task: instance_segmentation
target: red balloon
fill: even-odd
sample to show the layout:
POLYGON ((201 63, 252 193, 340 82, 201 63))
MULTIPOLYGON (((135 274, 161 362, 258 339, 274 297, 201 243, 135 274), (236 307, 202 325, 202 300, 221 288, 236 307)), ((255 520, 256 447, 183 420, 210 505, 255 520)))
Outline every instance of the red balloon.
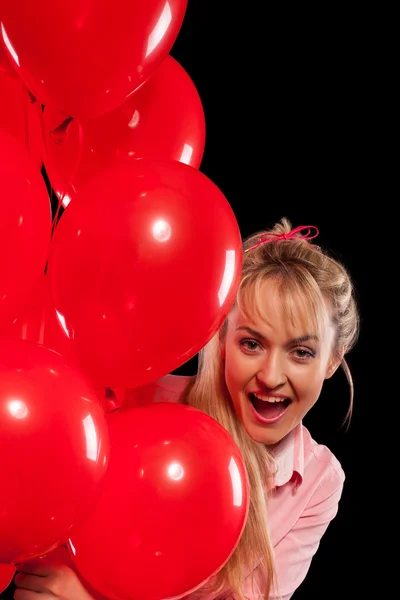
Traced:
POLYGON ((17 78, 18 77, 8 57, 8 56, 1 43, 0 44, 0 74, 6 73, 15 78, 17 78))
POLYGON ((117 107, 142 84, 147 80, 170 51, 180 30, 187 7, 187 0, 99 0, 92 2, 85 0, 70 0, 56 3, 52 0, 15 0, 0 3, 0 39, 12 64, 33 95, 44 105, 53 105, 68 116, 91 117, 101 115, 117 107))
POLYGON ((219 423, 201 411, 185 405, 161 403, 151 406, 118 411, 109 417, 109 426, 111 449, 109 465, 99 498, 85 521, 71 533, 69 544, 77 569, 94 588, 112 600, 161 600, 167 598, 178 598, 197 589, 222 568, 237 546, 248 515, 249 488, 245 466, 238 448, 229 434, 219 423))
POLYGON ((44 148, 41 122, 40 107, 37 103, 33 102, 29 95, 28 91, 19 78, 10 75, 1 71, 1 63, 0 66, 0 129, 12 135, 20 141, 29 152, 39 170, 42 165, 44 148))
POLYGON ((39 345, 2 338, 0 343, 0 477, 2 488, 0 499, 0 562, 14 564, 39 556, 66 541, 73 525, 85 518, 97 494, 107 466, 109 447, 108 428, 104 413, 94 391, 81 373, 57 353, 39 345))
POLYGON ((27 341, 43 345, 57 352, 62 355, 70 362, 78 366, 77 358, 74 352, 72 344, 66 332, 63 328, 57 316, 52 299, 48 275, 43 275, 31 296, 29 304, 23 314, 18 318, 8 327, 2 330, 1 335, 9 338, 27 341))
POLYGON ((198 168, 202 160, 205 143, 205 120, 202 104, 194 83, 180 64, 169 55, 144 85, 118 108, 96 119, 78 120, 69 120, 63 124, 65 116, 51 106, 46 107, 43 113, 47 152, 45 167, 53 188, 59 197, 66 200, 65 205, 95 175, 114 162, 139 158, 147 158, 165 161, 176 160, 198 168))
POLYGON ((43 177, 25 147, 14 137, 0 130, 0 330, 12 322, 24 310, 35 287, 42 276, 46 265, 50 243, 52 222, 50 200, 43 177))
POLYGON ((216 332, 231 308, 238 286, 241 269, 241 236, 236 218, 227 200, 217 186, 200 171, 179 162, 166 163, 138 160, 133 163, 115 165, 91 181, 64 212, 55 230, 50 252, 48 269, 55 308, 64 321, 80 365, 87 373, 96 388, 133 388, 156 379, 180 366, 196 354, 216 332))
POLYGON ((15 567, 12 565, 4 564, 0 564, 0 594, 8 587, 12 580, 16 571, 15 567))

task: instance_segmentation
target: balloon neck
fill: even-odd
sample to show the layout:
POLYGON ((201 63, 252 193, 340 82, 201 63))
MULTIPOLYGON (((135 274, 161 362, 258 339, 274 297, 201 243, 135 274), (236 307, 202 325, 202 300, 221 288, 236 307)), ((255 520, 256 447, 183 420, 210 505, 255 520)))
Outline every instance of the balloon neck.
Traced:
POLYGON ((59 126, 51 131, 50 130, 50 135, 53 140, 54 141, 58 144, 60 144, 64 142, 67 130, 74 117, 68 117, 64 119, 64 120, 59 126))

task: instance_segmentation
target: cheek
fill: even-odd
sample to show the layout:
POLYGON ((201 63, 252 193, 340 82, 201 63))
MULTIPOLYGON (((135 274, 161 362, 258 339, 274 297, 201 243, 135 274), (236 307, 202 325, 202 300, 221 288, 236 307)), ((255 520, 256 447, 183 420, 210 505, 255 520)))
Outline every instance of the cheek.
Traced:
POLYGON ((233 384, 239 385, 243 384, 248 376, 250 368, 249 362, 245 360, 245 358, 239 350, 235 349, 231 349, 230 351, 226 353, 225 362, 225 376, 227 383, 229 382, 233 384))
POLYGON ((226 385, 231 401, 234 410, 240 419, 241 419, 242 410, 241 405, 241 393, 243 389, 243 379, 238 371, 232 363, 225 362, 225 381, 226 385))
POLYGON ((243 364, 238 358, 236 352, 230 352, 226 354, 225 363, 225 379, 227 388, 233 400, 239 388, 243 387, 244 376, 243 369, 243 364))
POLYGON ((312 372, 302 372, 297 378, 295 384, 299 397, 308 402, 312 405, 318 398, 320 394, 324 381, 324 372, 319 369, 312 372))

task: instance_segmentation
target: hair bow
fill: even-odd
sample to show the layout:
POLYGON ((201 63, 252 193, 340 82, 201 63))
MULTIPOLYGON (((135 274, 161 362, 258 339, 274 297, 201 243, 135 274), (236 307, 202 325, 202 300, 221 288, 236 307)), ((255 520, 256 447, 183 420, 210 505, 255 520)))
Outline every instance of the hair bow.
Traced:
POLYGON ((293 229, 287 233, 277 233, 269 232, 261 235, 259 241, 254 245, 246 249, 244 252, 247 252, 258 247, 262 244, 277 241, 286 241, 293 238, 300 238, 306 240, 311 240, 319 235, 319 231, 317 227, 310 225, 306 226, 299 226, 293 229))

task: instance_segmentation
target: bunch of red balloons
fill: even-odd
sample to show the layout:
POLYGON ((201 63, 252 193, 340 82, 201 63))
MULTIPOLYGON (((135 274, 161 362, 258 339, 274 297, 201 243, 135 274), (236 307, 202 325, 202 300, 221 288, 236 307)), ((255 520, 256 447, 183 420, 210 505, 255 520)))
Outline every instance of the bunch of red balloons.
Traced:
POLYGON ((225 195, 200 169, 205 143, 205 119, 202 103, 191 77, 170 54, 184 19, 188 0, 104 0, 55 3, 51 0, 14 0, 0 3, 0 479, 3 483, 0 501, 0 588, 7 586, 17 564, 62 550, 93 593, 117 600, 158 600, 181 597, 199 588, 222 568, 237 546, 246 521, 249 501, 248 480, 243 460, 231 436, 208 415, 184 405, 124 406, 109 415, 103 389, 135 389, 171 372, 193 357, 217 332, 233 304, 241 272, 241 237, 236 218, 225 195))

